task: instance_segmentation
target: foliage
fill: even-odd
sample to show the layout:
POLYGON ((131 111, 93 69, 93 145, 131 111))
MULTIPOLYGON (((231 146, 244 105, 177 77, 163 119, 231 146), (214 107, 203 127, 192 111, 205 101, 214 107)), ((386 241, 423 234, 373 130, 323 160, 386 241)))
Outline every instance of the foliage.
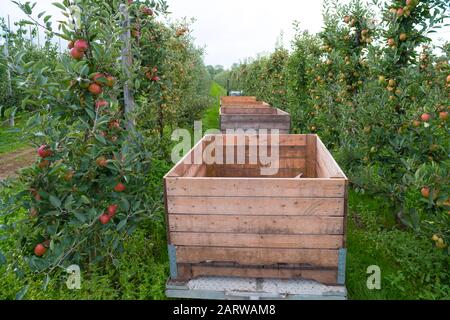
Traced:
POLYGON ((354 187, 359 191, 381 196, 388 199, 399 225, 407 225, 429 239, 433 238, 437 247, 447 251, 450 238, 449 196, 450 192, 448 151, 450 146, 448 136, 448 109, 450 94, 450 71, 448 50, 439 55, 428 37, 429 33, 441 27, 448 14, 446 1, 435 0, 421 1, 410 0, 406 2, 398 0, 380 4, 381 20, 370 7, 358 0, 354 0, 344 6, 328 1, 324 3, 324 28, 319 34, 313 35, 299 30, 293 45, 293 52, 288 55, 285 50, 278 48, 268 57, 261 57, 231 70, 227 76, 248 95, 254 95, 290 112, 293 120, 293 132, 318 133, 347 172, 354 187))
POLYGON ((22 89, 21 78, 16 76, 21 72, 20 62, 26 64, 31 62, 40 61, 47 65, 51 65, 55 62, 58 53, 56 47, 51 41, 53 36, 48 33, 42 47, 39 47, 26 37, 35 38, 37 33, 37 28, 30 28, 30 31, 25 30, 28 25, 25 21, 20 21, 14 24, 18 27, 14 32, 8 29, 3 18, 0 18, 1 37, 5 41, 0 47, 0 114, 1 120, 4 120, 7 109, 11 115, 24 110, 29 111, 33 110, 33 106, 32 101, 28 100, 24 97, 25 92, 22 89), (5 56, 5 46, 7 45, 8 56, 5 56), (10 73, 10 79, 8 79, 7 72, 8 68, 10 73), (10 95, 8 86, 11 85, 11 95, 10 95))
POLYGON ((83 0, 71 1, 66 0, 54 4, 69 18, 59 26, 58 32, 52 29, 51 19, 43 13, 33 16, 33 3, 16 3, 29 16, 30 22, 69 42, 68 54, 64 53, 49 64, 39 59, 26 60, 22 50, 15 58, 14 71, 23 91, 24 100, 33 105, 33 112, 27 123, 29 138, 37 148, 40 160, 21 174, 21 190, 0 204, 0 217, 5 222, 4 227, 15 248, 3 254, 9 267, 20 273, 33 272, 54 275, 62 268, 75 264, 94 270, 98 264, 119 267, 126 251, 124 240, 129 239, 140 225, 154 223, 160 219, 160 183, 147 179, 167 167, 153 157, 159 150, 157 131, 161 136, 167 126, 184 124, 203 110, 207 102, 209 79, 201 58, 202 52, 194 47, 184 25, 167 26, 157 20, 157 15, 166 13, 167 7, 164 1, 135 1, 131 3, 114 1, 83 0), (131 33, 130 50, 131 64, 125 66, 125 35, 131 33), (125 94, 127 87, 136 99, 136 107, 131 109, 125 94), (129 29, 122 13, 125 5, 130 17, 129 29), (146 121, 156 113, 157 122, 146 121))

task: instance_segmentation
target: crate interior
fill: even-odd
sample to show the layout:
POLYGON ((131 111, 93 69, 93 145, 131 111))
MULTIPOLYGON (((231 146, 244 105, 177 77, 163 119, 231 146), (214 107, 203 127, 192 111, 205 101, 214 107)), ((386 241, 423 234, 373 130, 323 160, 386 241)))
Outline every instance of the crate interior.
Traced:
POLYGON ((316 135, 279 135, 278 157, 276 149, 272 148, 270 136, 265 137, 268 148, 260 147, 260 138, 256 136, 245 136, 245 140, 237 135, 206 136, 168 175, 175 177, 216 177, 231 178, 235 177, 262 178, 280 178, 293 179, 316 178, 345 178, 345 176, 326 148, 316 135), (204 153, 215 156, 223 161, 205 161, 200 155, 204 153))
POLYGON ((284 114, 281 110, 264 105, 260 104, 262 105, 247 105, 227 106, 223 106, 220 111, 222 115, 257 115, 264 114, 273 115, 284 114))

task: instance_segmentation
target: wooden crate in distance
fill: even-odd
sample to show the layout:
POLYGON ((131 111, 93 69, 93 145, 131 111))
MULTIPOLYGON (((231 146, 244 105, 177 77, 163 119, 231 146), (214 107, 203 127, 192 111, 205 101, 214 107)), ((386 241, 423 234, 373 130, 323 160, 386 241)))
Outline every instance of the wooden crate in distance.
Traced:
POLYGON ((222 133, 226 133, 227 129, 235 130, 240 129, 247 130, 252 129, 254 130, 265 129, 269 130, 278 129, 280 134, 288 134, 290 130, 290 115, 282 110, 275 108, 264 102, 255 100, 251 97, 237 97, 238 99, 228 99, 234 97, 222 97, 221 101, 220 116, 220 124, 222 133))
POLYGON ((205 136, 164 178, 168 236, 172 280, 184 281, 201 276, 220 276, 295 279, 308 279, 331 285, 345 284, 345 229, 347 201, 347 178, 317 135, 279 135, 279 172, 272 176, 261 176, 262 163, 249 164, 248 161, 255 144, 259 145, 259 136, 247 137, 244 148, 246 164, 207 164, 201 161, 191 164, 213 141, 222 141, 225 156, 234 150, 235 160, 238 148, 228 146, 243 137, 236 135, 205 136))
POLYGON ((234 105, 243 103, 247 103, 256 102, 257 100, 257 98, 253 96, 224 96, 222 97, 221 98, 221 104, 226 105, 234 105))

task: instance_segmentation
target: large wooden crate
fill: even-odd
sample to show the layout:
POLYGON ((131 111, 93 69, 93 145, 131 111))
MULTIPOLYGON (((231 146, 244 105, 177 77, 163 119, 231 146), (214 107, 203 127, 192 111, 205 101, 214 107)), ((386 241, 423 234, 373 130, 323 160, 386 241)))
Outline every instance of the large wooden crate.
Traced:
MULTIPOLYGON (((271 176, 261 176, 262 163, 249 164, 250 157, 262 138, 255 136, 245 138, 245 147, 233 147, 242 136, 232 135, 205 136, 164 178, 169 249, 171 264, 171 280, 183 281, 202 276, 221 276, 292 279, 308 279, 331 285, 344 284, 345 272, 345 234, 347 199, 347 178, 317 135, 279 135, 279 172, 271 176), (223 154, 236 160, 238 150, 245 154, 245 164, 207 164, 203 161, 198 161, 201 154, 215 141, 224 145, 223 154)), ((269 137, 267 141, 271 144, 273 139, 269 137)))
POLYGON ((287 134, 290 130, 290 115, 282 110, 275 108, 264 102, 258 101, 252 97, 222 97, 221 101, 220 116, 220 122, 221 130, 224 134, 228 129, 235 130, 240 129, 247 130, 251 129, 256 130, 264 129, 271 130, 278 129, 280 134, 287 134), (229 99, 231 98, 239 98, 237 99, 229 99))
POLYGON ((221 103, 224 105, 234 105, 242 103, 247 103, 256 102, 257 100, 257 98, 253 96, 223 96, 221 99, 221 103))

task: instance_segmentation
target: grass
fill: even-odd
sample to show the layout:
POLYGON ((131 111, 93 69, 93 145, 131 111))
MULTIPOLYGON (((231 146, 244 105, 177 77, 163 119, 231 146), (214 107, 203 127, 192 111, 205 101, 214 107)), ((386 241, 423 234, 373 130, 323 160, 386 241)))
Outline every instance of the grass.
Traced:
POLYGON ((219 129, 220 127, 219 119, 220 99, 221 96, 226 95, 226 90, 216 83, 214 81, 211 86, 210 95, 215 99, 215 103, 211 107, 207 109, 202 120, 203 122, 203 127, 205 130, 212 129, 219 129))
MULTIPOLYGON (((448 256, 434 248, 429 240, 418 238, 413 232, 397 229, 388 201, 350 191, 349 200, 348 232, 347 287, 350 299, 364 300, 369 299, 447 299, 450 295, 450 276, 448 272, 449 260, 448 256), (378 265, 381 270, 381 290, 369 290, 366 284, 368 276, 367 268, 372 265, 378 265)), ((165 299, 164 291, 169 272, 165 228, 162 209, 156 215, 160 218, 147 223, 125 241, 125 254, 119 258, 119 267, 107 266, 103 268, 92 268, 83 272, 82 289, 73 291, 66 288, 65 284, 66 274, 62 271, 53 275, 48 284, 47 289, 43 290, 44 277, 26 272, 22 275, 17 276, 12 267, 0 266, 0 299, 14 299, 23 288, 28 288, 24 299, 165 299)), ((218 128, 219 97, 225 91, 213 82, 211 89, 211 95, 216 98, 215 103, 206 111, 203 125, 205 129, 218 128)), ((156 160, 155 167, 151 179, 151 188, 156 195, 162 192, 161 178, 172 165, 164 161, 156 160)), ((0 250, 6 251, 14 246, 14 241, 0 241, 0 250)), ((0 187, 0 199, 7 199, 10 189, 0 187)), ((0 239, 4 235, 1 226, 3 222, 0 215, 0 239)), ((20 184, 13 188, 20 189, 20 184)))
POLYGON ((8 153, 29 147, 28 143, 23 139, 23 128, 26 122, 26 120, 22 118, 16 118, 16 126, 13 128, 9 127, 8 122, 0 122, 0 154, 8 153))
POLYGON ((385 199, 377 199, 370 196, 360 195, 351 190, 349 200, 348 232, 347 285, 350 299, 367 300, 381 299, 385 300, 414 299, 448 299, 450 295, 450 275, 448 274, 449 258, 447 254, 435 248, 429 240, 418 237, 413 231, 401 230, 393 223, 393 215, 385 199), (380 267, 381 273, 381 290, 369 290, 366 284, 369 274, 366 273, 368 267, 374 265, 380 267))

